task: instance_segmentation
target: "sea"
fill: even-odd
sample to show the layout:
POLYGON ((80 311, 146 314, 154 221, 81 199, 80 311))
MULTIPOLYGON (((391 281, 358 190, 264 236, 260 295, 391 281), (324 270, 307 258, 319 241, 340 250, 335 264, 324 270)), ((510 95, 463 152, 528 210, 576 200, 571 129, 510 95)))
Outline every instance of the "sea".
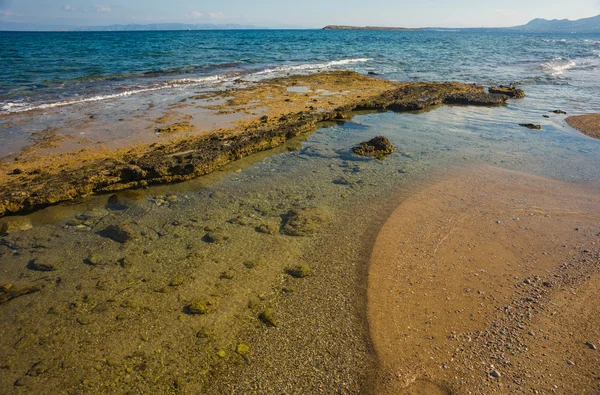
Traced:
POLYGON ((258 79, 291 74, 343 69, 376 73, 383 78, 401 81, 457 81, 490 85, 512 83, 527 86, 529 91, 550 96, 557 106, 568 106, 575 111, 593 110, 600 106, 600 72, 600 35, 523 33, 501 30, 468 29, 464 30, 378 31, 272 30, 191 31, 91 32, 0 32, 0 114, 67 105, 79 102, 106 100, 166 89, 193 89, 241 77, 258 79))

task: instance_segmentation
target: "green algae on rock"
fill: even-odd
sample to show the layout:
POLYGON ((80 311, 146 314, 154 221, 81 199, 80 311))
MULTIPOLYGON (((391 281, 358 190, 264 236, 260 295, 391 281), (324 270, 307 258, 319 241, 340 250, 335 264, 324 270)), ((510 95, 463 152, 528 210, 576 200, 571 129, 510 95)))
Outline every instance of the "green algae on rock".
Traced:
POLYGON ((277 327, 278 324, 277 319, 275 314, 272 310, 268 309, 267 309, 260 313, 258 317, 261 322, 270 327, 277 327))
POLYGON ((489 93, 494 94, 500 94, 508 96, 512 98, 524 98, 526 93, 522 90, 511 85, 506 86, 500 85, 502 86, 495 87, 491 87, 488 89, 489 93))
POLYGON ((378 159, 383 159, 391 154, 396 151, 396 147, 384 136, 378 136, 367 142, 363 142, 358 146, 353 148, 352 150, 356 155, 365 156, 370 156, 374 157, 378 159))
POLYGON ((36 157, 25 153, 26 160, 19 161, 21 173, 13 174, 13 164, 0 164, 0 182, 4 187, 0 192, 0 216, 36 210, 51 205, 91 195, 188 180, 213 172, 228 163, 252 154, 279 146, 291 138, 314 131, 323 121, 349 120, 356 111, 413 111, 446 104, 494 106, 505 104, 509 97, 505 94, 487 94, 482 86, 461 83, 419 82, 402 83, 382 80, 347 71, 334 71, 302 76, 277 78, 216 93, 224 98, 225 103, 210 107, 213 112, 228 111, 242 117, 233 126, 221 127, 217 123, 212 130, 200 133, 191 133, 187 121, 156 129, 166 138, 164 142, 128 147, 116 151, 100 152, 84 149, 66 154, 49 154, 36 157), (308 87, 311 93, 307 93, 299 100, 289 101, 287 86, 300 85, 308 87), (336 93, 327 96, 327 100, 316 100, 322 90, 336 93), (169 138, 165 137, 179 131, 190 131, 182 136, 169 138), (268 114, 255 114, 249 110, 260 107, 268 114))
POLYGON ((298 278, 303 278, 309 276, 311 272, 311 269, 309 265, 303 264, 305 265, 299 265, 286 269, 286 273, 287 273, 293 277, 298 278))

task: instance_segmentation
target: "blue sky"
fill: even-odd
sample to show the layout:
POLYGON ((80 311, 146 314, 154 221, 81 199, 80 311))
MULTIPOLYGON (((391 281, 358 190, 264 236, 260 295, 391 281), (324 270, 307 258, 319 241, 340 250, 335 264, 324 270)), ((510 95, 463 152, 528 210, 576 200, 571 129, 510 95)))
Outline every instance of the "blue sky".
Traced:
POLYGON ((141 24, 177 22, 190 23, 226 23, 249 24, 270 27, 321 27, 328 24, 374 25, 413 27, 435 26, 440 27, 497 27, 523 24, 536 17, 551 19, 558 18, 576 19, 600 14, 600 0, 506 0, 502 1, 476 0, 456 0, 452 1, 432 0, 305 0, 296 1, 268 0, 260 1, 238 0, 205 1, 183 0, 131 0, 127 1, 107 0, 0 0, 0 23, 19 23, 63 27, 137 23, 141 24))

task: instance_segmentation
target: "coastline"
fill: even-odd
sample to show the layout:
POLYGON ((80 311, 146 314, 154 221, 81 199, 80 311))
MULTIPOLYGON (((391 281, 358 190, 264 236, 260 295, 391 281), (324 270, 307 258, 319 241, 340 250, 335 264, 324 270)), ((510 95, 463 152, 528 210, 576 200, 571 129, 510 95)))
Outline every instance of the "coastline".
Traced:
POLYGON ((598 241, 598 209, 600 205, 600 192, 595 189, 487 166, 473 166, 412 196, 401 203, 380 230, 373 248, 369 269, 368 314, 371 337, 380 363, 376 393, 383 394, 513 393, 525 387, 541 392, 584 393, 595 387, 596 352, 586 344, 595 344, 599 335, 597 309, 591 306, 600 277, 598 241))
MULTIPOLYGON (((414 111, 445 104, 478 105, 490 106, 504 104, 509 96, 486 93, 481 86, 458 83, 401 83, 372 78, 353 72, 340 71, 272 79, 214 92, 207 97, 191 97, 172 104, 156 122, 151 132, 165 138, 154 143, 128 146, 115 150, 93 150, 84 143, 74 145, 69 152, 51 152, 69 138, 54 130, 7 163, 0 164, 0 181, 5 186, 0 193, 0 216, 31 211, 50 205, 96 194, 105 193, 163 183, 181 182, 207 174, 232 161, 257 152, 278 146, 290 138, 315 130, 320 122, 351 119, 353 111, 414 111), (200 117, 207 112, 224 116, 223 121, 202 129, 193 122, 193 110, 200 108, 200 117)), ((94 124, 93 119, 86 121, 85 130, 90 130, 94 124)))

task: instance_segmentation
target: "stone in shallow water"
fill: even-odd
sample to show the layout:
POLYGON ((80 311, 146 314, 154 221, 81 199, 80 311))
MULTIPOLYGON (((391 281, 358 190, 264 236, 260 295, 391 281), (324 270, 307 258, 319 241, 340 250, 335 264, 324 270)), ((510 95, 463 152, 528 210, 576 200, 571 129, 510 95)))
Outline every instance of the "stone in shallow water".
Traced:
POLYGON ((309 265, 297 265, 297 266, 290 268, 286 269, 286 272, 293 277, 298 278, 302 278, 306 277, 310 275, 311 269, 309 265))
POLYGON ((311 208, 292 210, 284 217, 284 225, 282 229, 282 233, 292 236, 309 236, 314 234, 323 226, 330 222, 330 218, 327 212, 320 208, 313 207, 311 208))
POLYGON ((520 126, 533 130, 540 130, 542 129, 541 125, 539 125, 531 123, 521 123, 520 126))
POLYGON ((38 259, 32 259, 27 266, 27 268, 34 271, 38 271, 47 272, 56 270, 54 266, 54 265, 51 264, 46 262, 41 261, 38 259))
POLYGON ((379 159, 383 159, 395 151, 396 151, 396 147, 393 146, 389 139, 384 136, 378 136, 366 142, 362 142, 359 146, 353 148, 352 150, 356 155, 365 156, 372 156, 379 159))
POLYGON ((522 98, 526 97, 524 91, 513 86, 500 86, 496 87, 490 87, 488 90, 490 94, 500 94, 508 96, 512 98, 522 98))
POLYGON ((118 224, 116 225, 111 225, 104 229, 102 232, 104 236, 109 238, 120 243, 125 243, 130 240, 136 238, 137 235, 130 224, 118 224))
POLYGON ((277 321, 275 313, 271 310, 267 309, 265 310, 259 314, 259 320, 269 327, 277 327, 278 324, 277 321))

